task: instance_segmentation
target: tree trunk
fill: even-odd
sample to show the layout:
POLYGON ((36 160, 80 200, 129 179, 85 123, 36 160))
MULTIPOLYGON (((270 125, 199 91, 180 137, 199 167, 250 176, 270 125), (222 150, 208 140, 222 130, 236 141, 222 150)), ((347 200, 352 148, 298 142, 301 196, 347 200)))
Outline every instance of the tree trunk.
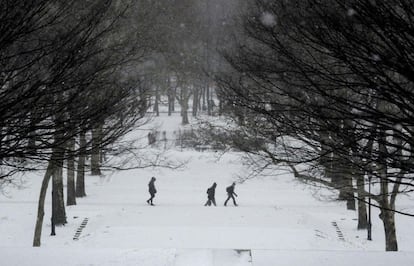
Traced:
POLYGON ((101 175, 100 164, 100 160, 101 156, 100 151, 100 145, 102 138, 102 125, 98 125, 95 129, 92 130, 92 144, 91 165, 91 175, 101 175))
POLYGON ((362 173, 358 173, 360 174, 357 174, 357 194, 358 202, 358 224, 357 228, 360 229, 368 229, 367 212, 365 200, 365 189, 364 176, 362 173))
POLYGON ((54 169, 53 168, 54 155, 52 153, 52 157, 49 161, 47 169, 43 179, 39 197, 38 206, 38 210, 35 228, 35 230, 33 242, 33 246, 38 248, 41 244, 41 238, 43 222, 44 214, 44 206, 46 195, 47 190, 50 179, 53 174, 54 169))
POLYGON ((353 122, 349 119, 344 119, 343 124, 343 130, 348 137, 349 137, 343 140, 344 146, 347 147, 347 152, 345 160, 345 167, 344 171, 345 175, 345 182, 346 186, 345 190, 346 192, 347 210, 356 210, 356 203, 353 184, 354 184, 354 176, 356 173, 357 168, 355 167, 355 163, 353 159, 353 154, 355 154, 356 148, 355 150, 356 141, 354 137, 355 132, 353 122))
POLYGON ((345 178, 344 182, 346 186, 345 187, 346 196, 347 208, 349 210, 356 210, 356 203, 354 195, 353 179, 353 175, 352 166, 348 166, 346 170, 345 168, 345 178))
POLYGON ((218 112, 219 116, 223 115, 224 109, 223 99, 222 101, 219 97, 219 102, 218 104, 219 108, 218 112))
POLYGON ((59 158, 57 158, 55 167, 54 167, 52 183, 53 195, 53 200, 55 201, 53 213, 53 217, 55 225, 63 225, 67 223, 66 216, 64 199, 63 178, 63 161, 62 157, 59 156, 59 158))
POLYGON ((173 109, 172 105, 173 105, 172 91, 173 90, 169 89, 168 94, 168 116, 171 116, 173 111, 173 109))
POLYGON ((185 125, 189 124, 188 111, 188 107, 189 95, 191 95, 187 92, 189 91, 185 91, 185 93, 182 93, 181 102, 181 108, 182 124, 185 125))
POLYGON ((171 90, 172 91, 171 106, 172 112, 176 111, 175 110, 175 101, 177 93, 177 89, 176 87, 171 90))
POLYGON ((171 85, 171 79, 168 75, 167 79, 167 83, 168 97, 168 116, 171 116, 172 113, 175 109, 175 96, 176 98, 175 87, 174 89, 171 85))
POLYGON ((69 156, 67 160, 67 204, 68 206, 72 205, 76 205, 76 199, 75 178, 75 163, 73 155, 72 155, 75 148, 75 140, 73 137, 72 139, 68 141, 68 146, 69 156))
POLYGON ((203 93, 203 89, 201 88, 199 88, 198 93, 197 102, 198 110, 199 112, 203 111, 202 102, 203 93))
POLYGON ((395 219, 395 215, 393 211, 383 209, 381 212, 380 217, 383 222, 385 234, 386 251, 398 251, 398 245, 396 235, 395 219))
POLYGON ((340 181, 341 179, 338 173, 339 172, 338 169, 340 164, 339 162, 339 158, 336 151, 334 150, 332 151, 331 164, 330 171, 328 172, 327 173, 331 179, 332 184, 333 184, 339 191, 341 186, 340 181))
POLYGON ((202 110, 205 111, 207 110, 206 99, 206 89, 207 85, 206 83, 204 89, 203 87, 202 98, 202 110))
POLYGON ((319 162, 324 168, 325 176, 330 179, 333 183, 335 177, 333 176, 332 161, 333 160, 332 155, 331 149, 332 145, 332 140, 331 142, 329 132, 324 131, 326 130, 320 130, 322 131, 318 134, 320 135, 320 140, 321 148, 319 162))
POLYGON ((335 185, 339 191, 338 200, 341 200, 346 201, 346 205, 348 210, 356 210, 356 206, 355 201, 353 190, 353 182, 352 171, 350 168, 351 166, 346 164, 346 162, 340 162, 334 167, 335 171, 334 175, 336 180, 334 181, 335 185))
POLYGON ((398 251, 398 247, 396 235, 395 218, 394 219, 393 205, 390 199, 388 175, 388 168, 386 160, 388 153, 385 143, 386 143, 386 136, 384 130, 381 129, 379 139, 379 156, 378 171, 380 179, 380 187, 379 204, 381 208, 380 218, 383 222, 385 235, 386 251, 398 251))
POLYGON ((209 98, 211 98, 210 93, 210 87, 208 83, 208 80, 207 82, 206 94, 207 102, 207 111, 208 115, 211 115, 212 113, 211 99, 209 98))
POLYGON ((182 124, 185 125, 189 124, 188 111, 188 98, 184 99, 183 99, 181 107, 182 109, 182 113, 181 111, 182 117, 182 124))
POLYGON ((76 197, 82 197, 86 196, 85 187, 85 179, 84 181, 85 173, 85 166, 86 156, 85 152, 86 148, 86 137, 84 132, 81 132, 79 137, 80 141, 80 149, 79 147, 80 153, 77 168, 76 189, 76 197))
POLYGON ((156 86, 155 95, 154 110, 155 113, 156 111, 156 116, 159 116, 159 105, 160 97, 159 88, 160 87, 156 86))
MULTIPOLYGON (((379 204, 381 208, 380 218, 383 222, 384 229, 385 235, 386 251, 398 251, 398 245, 396 235, 396 231, 394 213, 391 206, 389 198, 389 189, 388 187, 389 183, 387 177, 387 171, 386 164, 383 164, 380 170, 381 186, 380 190, 381 192, 379 196, 380 200, 379 204)), ((380 143, 380 151, 382 145, 380 143)))
POLYGON ((352 186, 352 177, 350 175, 347 163, 341 158, 338 156, 336 151, 333 151, 332 165, 331 180, 336 189, 339 191, 338 200, 347 201, 347 209, 352 208, 352 203, 350 197, 354 196, 349 193, 349 186, 353 187, 352 186))
POLYGON ((192 112, 192 116, 195 117, 197 116, 198 106, 199 96, 198 98, 199 93, 199 89, 194 89, 193 101, 192 112))
POLYGON ((190 98, 192 93, 188 87, 184 84, 181 86, 180 93, 180 97, 178 98, 181 108, 182 125, 184 125, 189 124, 188 113, 188 102, 190 98))

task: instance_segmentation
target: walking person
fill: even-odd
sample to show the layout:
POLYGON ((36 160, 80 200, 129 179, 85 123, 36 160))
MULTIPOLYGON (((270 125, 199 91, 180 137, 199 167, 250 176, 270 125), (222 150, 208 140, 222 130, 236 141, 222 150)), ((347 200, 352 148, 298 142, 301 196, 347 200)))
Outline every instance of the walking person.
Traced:
POLYGON ((232 199, 235 206, 238 206, 235 200, 234 196, 238 197, 237 196, 237 195, 234 191, 235 186, 235 182, 233 182, 230 186, 226 188, 226 191, 228 195, 228 197, 225 202, 224 205, 225 206, 227 206, 227 202, 228 202, 230 198, 232 199))
POLYGON ((157 190, 156 190, 154 182, 156 181, 156 178, 154 177, 152 177, 148 185, 149 189, 150 197, 151 195, 150 199, 147 200, 147 203, 153 206, 154 206, 153 201, 154 198, 156 193, 157 193, 157 190))
POLYGON ((215 207, 216 206, 215 195, 215 191, 217 184, 214 182, 212 186, 207 189, 207 193, 208 199, 204 206, 211 206, 211 203, 213 203, 215 207))

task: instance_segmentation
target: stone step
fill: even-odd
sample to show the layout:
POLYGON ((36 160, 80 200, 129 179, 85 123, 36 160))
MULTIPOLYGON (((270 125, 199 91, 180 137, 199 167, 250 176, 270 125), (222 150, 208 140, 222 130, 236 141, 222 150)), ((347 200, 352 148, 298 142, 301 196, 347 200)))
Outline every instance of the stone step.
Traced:
POLYGON ((73 240, 77 241, 77 239, 78 241, 80 236, 82 232, 82 231, 86 226, 88 222, 89 218, 84 218, 84 219, 80 225, 77 229, 75 234, 73 238, 73 240))

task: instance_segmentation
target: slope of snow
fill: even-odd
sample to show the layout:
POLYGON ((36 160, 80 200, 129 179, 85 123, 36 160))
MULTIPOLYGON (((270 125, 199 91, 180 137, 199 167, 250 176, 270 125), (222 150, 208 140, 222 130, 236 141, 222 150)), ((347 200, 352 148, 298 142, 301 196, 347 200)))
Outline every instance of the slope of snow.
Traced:
MULTIPOLYGON (((259 177, 236 185, 238 208, 229 203, 226 208, 222 205, 226 197, 225 187, 247 171, 237 153, 227 153, 219 158, 214 151, 201 152, 172 150, 169 156, 189 161, 185 167, 179 170, 149 168, 109 173, 102 177, 87 176, 87 197, 76 200, 79 205, 67 207, 68 225, 56 228, 57 236, 50 236, 50 194, 47 199, 41 248, 31 248, 37 209, 37 198, 43 173, 27 175, 25 187, 0 196, 0 251, 1 265, 174 265, 253 265, 257 266, 280 265, 327 265, 412 265, 414 261, 413 218, 396 216, 400 252, 384 253, 384 235, 377 210, 373 211, 373 241, 366 241, 366 231, 356 231, 356 212, 346 210, 345 203, 318 199, 323 190, 300 183, 284 169, 280 169, 271 176, 259 177), (147 205, 147 185, 152 175, 157 178, 156 185, 158 192, 154 200, 155 206, 147 205), (217 207, 204 207, 207 188, 217 181, 216 195, 217 207)), ((412 199, 404 198, 403 203, 409 208, 413 208, 412 199)))

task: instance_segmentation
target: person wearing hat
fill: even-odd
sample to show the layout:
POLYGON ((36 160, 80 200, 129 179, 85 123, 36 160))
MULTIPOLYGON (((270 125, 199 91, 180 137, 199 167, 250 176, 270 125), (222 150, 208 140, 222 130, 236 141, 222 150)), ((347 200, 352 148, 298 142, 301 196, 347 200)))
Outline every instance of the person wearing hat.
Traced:
POLYGON ((149 189, 149 192, 151 197, 147 200, 147 203, 153 206, 154 206, 153 201, 154 198, 156 193, 157 193, 157 190, 156 190, 154 182, 156 181, 156 178, 154 177, 152 177, 148 185, 149 189))

